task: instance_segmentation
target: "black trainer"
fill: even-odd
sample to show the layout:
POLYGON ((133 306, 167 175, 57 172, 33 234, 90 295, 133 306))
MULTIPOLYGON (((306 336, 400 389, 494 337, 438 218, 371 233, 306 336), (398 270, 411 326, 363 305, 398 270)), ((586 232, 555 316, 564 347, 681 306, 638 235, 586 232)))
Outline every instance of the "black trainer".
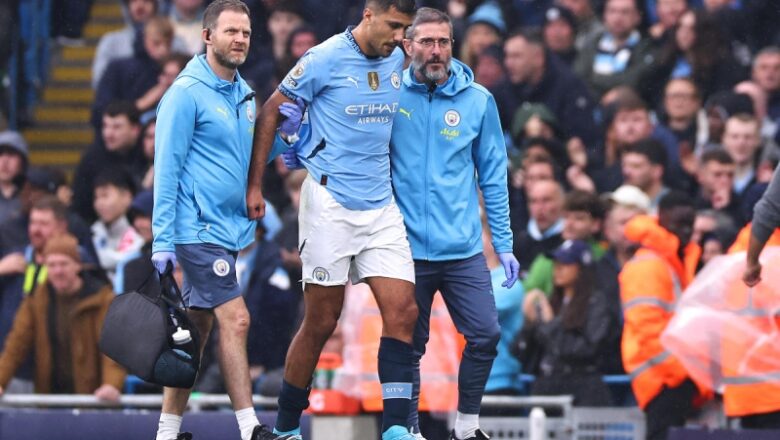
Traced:
POLYGON ((182 432, 184 433, 179 433, 175 440, 191 440, 193 439, 193 435, 191 433, 187 432, 182 432))
POLYGON ((289 438, 289 436, 281 436, 274 434, 272 430, 266 425, 260 424, 254 428, 252 433, 251 440, 283 440, 289 438))
POLYGON ((454 429, 451 433, 450 440, 489 440, 490 438, 485 432, 480 429, 477 429, 474 436, 469 437, 465 439, 459 439, 455 436, 454 429))

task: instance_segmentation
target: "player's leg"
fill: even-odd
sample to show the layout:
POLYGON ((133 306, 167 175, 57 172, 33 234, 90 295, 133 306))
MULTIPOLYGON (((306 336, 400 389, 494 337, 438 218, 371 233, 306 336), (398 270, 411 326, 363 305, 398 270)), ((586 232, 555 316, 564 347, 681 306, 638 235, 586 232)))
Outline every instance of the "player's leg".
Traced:
MULTIPOLYGON (((191 389, 174 388, 165 387, 163 391, 163 401, 160 419, 158 425, 156 440, 175 440, 179 433, 182 422, 182 416, 186 408, 191 389)), ((213 321, 213 316, 211 310, 195 310, 189 309, 188 316, 197 330, 200 337, 200 343, 201 357, 212 327, 213 321)))
POLYGON ((480 438, 478 417, 485 386, 494 360, 497 354, 497 345, 500 338, 500 331, 490 275, 484 257, 481 253, 472 257, 449 263, 443 276, 442 294, 449 312, 458 331, 464 335, 466 344, 459 369, 458 379, 459 401, 454 433, 455 439, 471 439, 480 438))
POLYGON ((435 293, 439 289, 440 277, 438 269, 442 263, 423 261, 415 261, 415 296, 418 309, 418 316, 413 335, 414 363, 412 396, 410 404, 410 412, 407 425, 413 433, 420 433, 418 412, 419 408, 420 380, 420 361, 425 352, 425 348, 429 338, 431 309, 435 293))
MULTIPOLYGON (((399 426, 406 429, 410 412, 415 359, 414 350, 411 342, 418 314, 414 293, 414 286, 410 281, 381 277, 371 277, 366 279, 374 294, 382 317, 383 327, 378 356, 378 375, 382 386, 383 408, 382 432, 386 433, 392 428, 399 426)), ((383 440, 397 437, 393 434, 383 434, 383 440)))
POLYGON ((414 266, 403 220, 395 202, 372 212, 372 223, 367 244, 355 258, 352 276, 353 282, 364 279, 371 288, 380 310, 383 326, 378 355, 378 374, 382 387, 383 407, 382 436, 383 440, 409 439, 414 437, 410 434, 407 426, 410 410, 415 358, 412 340, 418 314, 414 291, 414 266))
POLYGON ((278 401, 279 407, 274 433, 299 435, 301 412, 309 406, 310 381, 322 348, 335 329, 344 302, 344 286, 346 285, 354 238, 356 234, 354 225, 359 222, 359 215, 354 215, 336 202, 323 186, 307 177, 302 186, 299 214, 299 242, 302 265, 302 280, 304 284, 304 316, 302 324, 292 341, 286 357, 284 378, 278 401))
POLYGON ((320 286, 306 283, 304 294, 304 317, 301 326, 290 344, 285 363, 284 379, 279 398, 279 409, 274 432, 282 434, 299 432, 301 412, 309 406, 308 399, 312 375, 318 361, 322 348, 335 329, 342 309, 344 297, 344 286, 320 286))

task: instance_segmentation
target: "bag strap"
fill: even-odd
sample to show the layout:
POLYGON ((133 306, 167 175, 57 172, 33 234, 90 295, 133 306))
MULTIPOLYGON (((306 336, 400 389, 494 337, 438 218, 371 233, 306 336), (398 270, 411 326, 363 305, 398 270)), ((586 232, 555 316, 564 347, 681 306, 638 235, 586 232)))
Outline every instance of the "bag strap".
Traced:
POLYGON ((164 273, 159 275, 159 278, 161 287, 160 298, 172 307, 186 309, 187 307, 180 289, 173 275, 173 265, 169 262, 164 273))

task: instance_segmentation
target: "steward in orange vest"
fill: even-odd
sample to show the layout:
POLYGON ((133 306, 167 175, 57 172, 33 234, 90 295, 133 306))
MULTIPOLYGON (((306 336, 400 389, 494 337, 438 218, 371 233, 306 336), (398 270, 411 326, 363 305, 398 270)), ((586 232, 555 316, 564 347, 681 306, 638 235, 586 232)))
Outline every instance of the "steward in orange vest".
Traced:
POLYGON ((625 227, 625 234, 627 239, 640 245, 633 258, 626 263, 620 274, 621 298, 624 314, 624 325, 622 341, 622 355, 624 367, 631 377, 633 391, 639 405, 646 413, 648 440, 665 439, 670 426, 683 426, 697 396, 708 392, 694 383, 680 362, 664 349, 659 338, 673 316, 675 305, 683 290, 693 278, 701 253, 699 246, 689 242, 696 213, 689 198, 682 193, 670 192, 660 200, 658 219, 647 216, 639 216, 631 220, 625 227))

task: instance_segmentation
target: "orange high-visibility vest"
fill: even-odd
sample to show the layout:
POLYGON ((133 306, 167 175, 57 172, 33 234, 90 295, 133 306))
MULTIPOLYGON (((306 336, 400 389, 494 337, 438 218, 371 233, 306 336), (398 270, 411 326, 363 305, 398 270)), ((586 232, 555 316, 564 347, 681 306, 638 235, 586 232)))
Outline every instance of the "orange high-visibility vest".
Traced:
MULTIPOLYGON (((776 411, 780 411, 780 371, 777 360, 780 359, 780 341, 776 335, 780 326, 780 299, 778 299, 778 287, 767 280, 750 289, 740 281, 731 285, 726 293, 727 304, 734 315, 728 323, 721 341, 721 369, 723 385, 722 392, 725 412, 728 417, 740 417, 776 411), (763 339, 756 340, 756 334, 762 335, 763 339)), ((768 243, 780 243, 780 233, 776 229, 768 243)), ((749 238, 750 232, 749 224, 740 232, 740 236, 745 235, 749 238)), ((735 253, 739 251, 739 247, 732 247, 728 253, 735 253)), ((765 267, 764 271, 777 269, 765 267)))
MULTIPOLYGON (((441 296, 437 295, 432 306, 430 324, 430 339, 426 347, 426 352, 421 361, 421 389, 419 405, 419 411, 451 411, 456 408, 458 399, 457 382, 457 375, 460 359, 465 343, 462 337, 457 332, 447 311, 441 296)), ((360 321, 359 341, 361 348, 361 371, 360 392, 363 409, 367 411, 382 411, 382 395, 377 370, 377 358, 380 339, 382 332, 382 322, 379 309, 372 296, 364 304, 360 321)))
MULTIPOLYGON (((727 252, 731 254, 742 251, 747 251, 751 235, 751 227, 752 223, 749 223, 741 229, 734 242, 727 252)), ((765 246, 780 246, 780 229, 776 229, 769 238, 765 246)))
POLYGON ((631 260, 626 263, 619 276, 622 306, 624 313, 624 329, 621 343, 623 363, 631 378, 632 389, 640 407, 645 408, 665 387, 676 387, 685 381, 689 376, 682 364, 661 345, 660 336, 674 315, 674 308, 684 289, 692 280, 701 251, 693 242, 686 247, 684 262, 675 254, 680 242, 674 235, 660 226, 655 218, 639 215, 626 225, 625 232, 627 238, 642 245, 631 260))

